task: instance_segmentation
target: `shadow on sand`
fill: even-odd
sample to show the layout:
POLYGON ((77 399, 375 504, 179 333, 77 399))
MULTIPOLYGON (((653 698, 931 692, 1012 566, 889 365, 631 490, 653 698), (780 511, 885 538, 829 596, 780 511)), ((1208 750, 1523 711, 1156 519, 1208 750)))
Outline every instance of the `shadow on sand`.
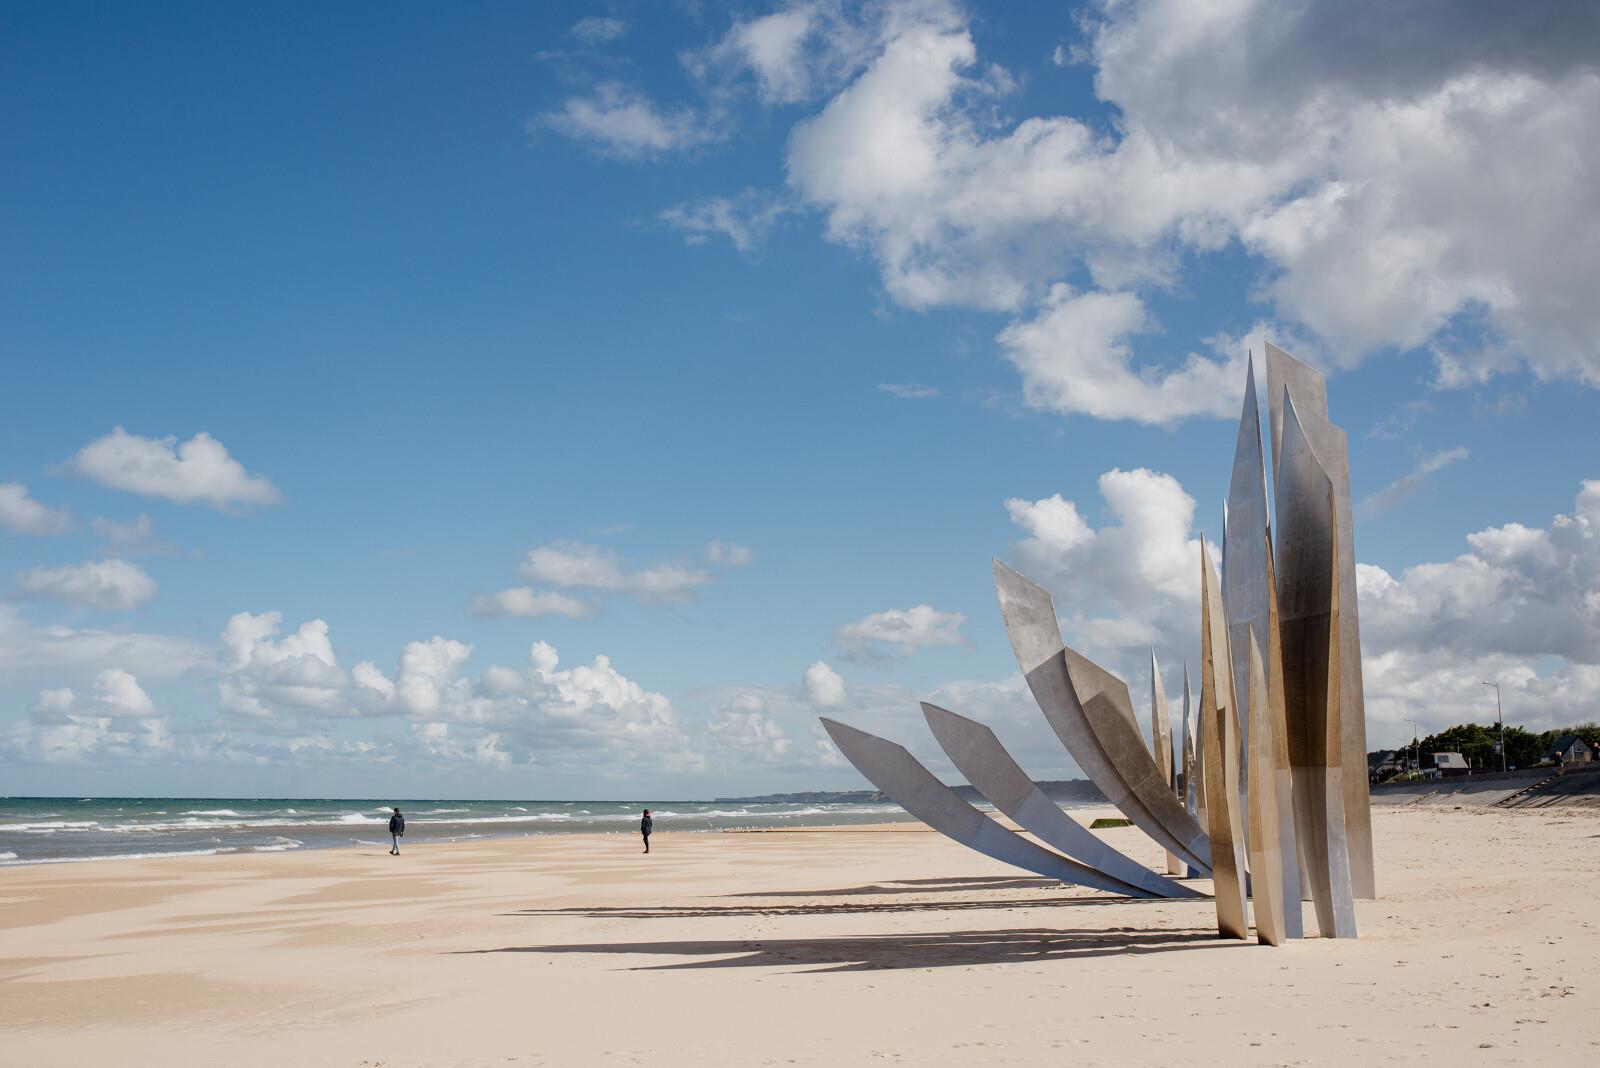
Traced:
POLYGON ((832 972, 1027 963, 1244 945, 1219 938, 1214 930, 1147 931, 1124 929, 1099 930, 1038 928, 1000 931, 971 931, 807 939, 704 940, 528 946, 456 951, 465 955, 508 953, 652 955, 707 958, 666 964, 636 966, 627 970, 675 970, 738 967, 790 968, 832 972))
POLYGON ((895 880, 884 883, 837 889, 804 891, 800 890, 721 895, 730 898, 804 898, 879 895, 943 893, 982 890, 995 890, 1054 889, 1061 885, 1058 880, 1045 878, 983 877, 947 878, 895 880))
POLYGON ((567 916, 600 919, 612 918, 623 919, 706 918, 756 916, 776 917, 793 916, 936 912, 1053 907, 1083 907, 1139 903, 1137 899, 1106 895, 1093 897, 1074 897, 1046 896, 998 900, 866 903, 813 903, 809 904, 660 906, 656 907, 586 907, 520 910, 502 915, 515 916, 567 916))

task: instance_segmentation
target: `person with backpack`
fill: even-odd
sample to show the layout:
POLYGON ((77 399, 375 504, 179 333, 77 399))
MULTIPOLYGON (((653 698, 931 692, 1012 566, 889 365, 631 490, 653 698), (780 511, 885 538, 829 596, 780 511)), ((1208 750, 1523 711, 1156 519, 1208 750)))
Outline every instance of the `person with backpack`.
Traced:
POLYGON ((650 838, 653 828, 653 820, 649 809, 644 809, 640 829, 643 838, 644 846, 643 852, 647 855, 650 851, 650 838))
POLYGON ((393 843, 390 853, 394 855, 399 855, 399 840, 405 833, 405 820, 399 808, 395 807, 389 822, 389 831, 392 835, 393 843))

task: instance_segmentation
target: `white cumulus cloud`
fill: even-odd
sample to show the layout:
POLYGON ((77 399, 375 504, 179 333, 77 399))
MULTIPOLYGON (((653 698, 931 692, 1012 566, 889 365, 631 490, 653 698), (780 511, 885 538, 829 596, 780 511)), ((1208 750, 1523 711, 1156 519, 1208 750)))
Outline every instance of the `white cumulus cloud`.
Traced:
POLYGON ((727 40, 773 100, 803 97, 809 74, 844 71, 845 85, 791 132, 786 161, 790 191, 825 215, 827 237, 870 254, 892 299, 912 309, 961 304, 1015 313, 1001 341, 1033 403, 1066 412, 1167 423, 1193 415, 1227 415, 1214 404, 1186 402, 1218 379, 1234 381, 1232 361, 1161 350, 1146 295, 1183 285, 1186 264, 1237 241, 1263 269, 1258 295, 1341 365, 1385 349, 1432 348, 1441 382, 1453 386, 1516 367, 1600 385, 1600 307, 1587 294, 1600 262, 1600 26, 1587 7, 1554 1, 1461 8, 1441 0, 1402 5, 1314 0, 1286 7, 1263 0, 1198 5, 1179 0, 1103 1, 1086 13, 1086 44, 1073 55, 1094 69, 1096 94, 1114 111, 1111 124, 1074 114, 997 118, 1016 82, 981 57, 966 13, 952 3, 906 0, 880 6, 884 18, 857 20, 854 46, 810 37, 798 17, 761 54, 727 40), (1078 292, 1054 288, 1080 268, 1092 284, 1078 292), (1481 340, 1462 345, 1453 330, 1481 324, 1481 340))
POLYGON ((280 502, 280 492, 267 478, 248 472, 219 441, 202 431, 181 444, 175 436, 153 439, 130 434, 120 427, 83 447, 67 464, 71 470, 104 486, 179 503, 206 503, 221 510, 280 502))
POLYGON ((0 487, 0 526, 13 532, 40 535, 62 534, 70 530, 73 523, 68 509, 44 505, 31 497, 26 486, 20 483, 2 483, 0 487))
POLYGON ((659 217, 667 225, 684 233, 686 242, 692 245, 704 244, 709 237, 720 235, 726 238, 740 253, 754 253, 782 217, 794 209, 785 199, 758 190, 748 189, 735 196, 711 196, 683 202, 663 210, 659 217))
POLYGON ((202 646, 186 639, 161 634, 68 627, 62 625, 34 626, 24 619, 14 605, 0 603, 0 670, 13 678, 63 672, 80 672, 104 667, 107 663, 123 665, 142 677, 170 678, 204 670, 215 658, 202 646))
POLYGON ((11 724, 0 733, 0 751, 8 751, 18 759, 48 763, 80 762, 103 754, 118 757, 147 757, 168 752, 173 747, 168 725, 134 675, 120 668, 106 668, 97 674, 92 692, 83 695, 68 687, 42 690, 29 708, 29 718, 11 724))
POLYGON ((597 603, 554 591, 537 591, 529 586, 507 588, 492 594, 478 596, 472 601, 470 609, 473 614, 483 617, 521 617, 528 618, 556 615, 572 618, 585 618, 596 613, 599 608, 597 603))
POLYGON ((835 644, 849 657, 880 657, 886 655, 884 647, 891 647, 903 655, 908 655, 923 647, 962 645, 966 641, 959 631, 967 617, 961 612, 942 612, 925 603, 908 609, 892 609, 872 614, 841 626, 835 631, 835 644))
POLYGON ((646 603, 692 600, 696 589, 713 580, 709 572, 678 563, 666 562, 635 570, 624 568, 613 551, 590 544, 575 542, 559 542, 532 549, 519 569, 519 573, 532 580, 565 589, 588 589, 626 594, 646 603))
POLYGON ((18 587, 30 596, 84 605, 107 611, 128 611, 151 599, 157 591, 156 583, 143 568, 118 558, 56 567, 38 567, 19 573, 16 577, 18 587))
POLYGON ((587 144, 600 154, 621 159, 638 159, 657 157, 692 149, 720 139, 726 135, 708 115, 690 108, 664 109, 642 93, 615 82, 602 82, 588 95, 569 97, 558 109, 542 114, 532 126, 549 128, 565 136, 587 144))
POLYGON ((1196 504, 1174 477, 1146 469, 1112 470, 1100 475, 1097 488, 1117 522, 1095 530, 1081 515, 1076 504, 1057 495, 1037 500, 1010 498, 1004 504, 1013 522, 1028 535, 1014 545, 1015 559, 1008 562, 1053 592, 1058 612, 1083 641, 1102 650, 1179 642, 1186 649, 1189 632, 1199 625, 1199 541, 1192 533, 1196 504))
POLYGON ((836 708, 845 704, 847 696, 847 687, 843 678, 826 662, 818 660, 808 666, 803 676, 803 689, 806 696, 813 704, 823 708, 836 708))

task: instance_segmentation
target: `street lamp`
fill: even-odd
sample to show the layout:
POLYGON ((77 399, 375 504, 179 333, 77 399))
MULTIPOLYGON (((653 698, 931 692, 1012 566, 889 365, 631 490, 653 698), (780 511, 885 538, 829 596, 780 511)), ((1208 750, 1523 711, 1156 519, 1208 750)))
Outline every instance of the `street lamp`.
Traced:
POLYGON ((1495 687, 1497 700, 1497 721, 1500 732, 1500 751, 1503 774, 1506 770, 1506 756, 1504 736, 1504 726, 1502 710, 1500 685, 1498 681, 1492 682, 1484 681, 1480 684, 1495 687))
POLYGON ((1407 720, 1413 727, 1413 745, 1414 749, 1413 770, 1414 776, 1420 776, 1421 771, 1420 764, 1420 732, 1418 721, 1412 719, 1407 720))

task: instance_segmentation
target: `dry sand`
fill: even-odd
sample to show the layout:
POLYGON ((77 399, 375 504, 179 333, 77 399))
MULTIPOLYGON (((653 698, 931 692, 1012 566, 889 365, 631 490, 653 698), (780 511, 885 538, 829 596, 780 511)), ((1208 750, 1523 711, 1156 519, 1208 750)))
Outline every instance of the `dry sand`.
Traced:
MULTIPOLYGON (((397 859, 382 848, 11 868, 0 872, 0 1064, 9 1065, 320 1065, 863 1064, 1345 1064, 1385 1059, 1464 1064, 1593 1063, 1600 1050, 1600 953, 1595 902, 1600 889, 1600 820, 1594 812, 1402 809, 1376 810, 1382 900, 1359 904, 1359 941, 1306 941, 1280 950, 1215 939, 1211 903, 1122 902, 1012 873, 931 833, 660 834, 649 858, 626 836, 553 836, 429 847, 416 841, 397 859)), ((1154 865, 1161 854, 1135 830, 1108 830, 1110 840, 1154 865)))

